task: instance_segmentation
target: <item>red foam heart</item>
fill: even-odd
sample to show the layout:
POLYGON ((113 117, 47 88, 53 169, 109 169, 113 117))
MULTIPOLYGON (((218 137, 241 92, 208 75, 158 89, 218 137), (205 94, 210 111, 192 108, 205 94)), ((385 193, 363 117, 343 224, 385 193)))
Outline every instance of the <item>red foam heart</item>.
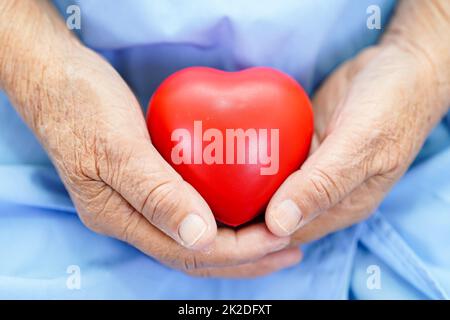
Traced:
POLYGON ((287 75, 274 69, 264 67, 252 68, 237 72, 226 72, 206 67, 193 67, 176 72, 165 80, 155 92, 149 104, 147 123, 153 144, 167 162, 202 195, 211 208, 217 220, 231 226, 237 226, 250 220, 262 212, 274 193, 284 180, 302 164, 306 158, 309 150, 313 131, 313 115, 310 101, 304 91, 296 81, 287 75))

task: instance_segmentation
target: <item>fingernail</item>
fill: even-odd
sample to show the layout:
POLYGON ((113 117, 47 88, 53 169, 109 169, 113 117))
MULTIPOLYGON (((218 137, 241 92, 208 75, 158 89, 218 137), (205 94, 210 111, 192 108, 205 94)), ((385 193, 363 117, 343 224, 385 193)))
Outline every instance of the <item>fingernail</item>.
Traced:
POLYGON ((298 227, 302 219, 302 214, 300 210, 293 200, 288 199, 281 202, 273 211, 272 216, 274 221, 279 227, 281 229, 288 235, 294 232, 298 227))
POLYGON ((201 217, 195 214, 188 214, 180 224, 178 232, 184 246, 189 247, 193 246, 196 242, 200 239, 207 229, 207 225, 201 217))

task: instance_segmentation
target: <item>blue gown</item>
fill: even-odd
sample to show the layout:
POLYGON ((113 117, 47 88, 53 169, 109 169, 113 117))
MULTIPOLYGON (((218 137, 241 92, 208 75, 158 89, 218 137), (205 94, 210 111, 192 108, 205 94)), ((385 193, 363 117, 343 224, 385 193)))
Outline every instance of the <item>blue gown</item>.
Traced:
MULTIPOLYGON (((30 131, 17 115, 4 94, 0 91, 0 298, 105 298, 192 299, 255 298, 296 299, 308 298, 353 299, 403 298, 447 299, 450 292, 450 114, 446 116, 430 135, 414 164, 385 199, 375 214, 368 220, 304 246, 304 261, 298 265, 262 278, 238 280, 193 278, 164 266, 123 242, 93 233, 80 222, 68 195, 47 156, 30 131), (73 270, 77 270, 79 286, 70 286, 73 270)), ((81 10, 81 29, 77 32, 82 41, 105 56, 129 84, 144 108, 157 85, 168 75, 181 68, 194 65, 204 65, 227 70, 233 70, 262 65, 275 67, 288 73, 298 80, 311 95, 326 76, 343 61, 350 58, 363 48, 376 42, 389 20, 396 3, 390 0, 279 1, 253 0, 132 1, 80 0, 76 1, 54 0, 62 16, 67 17, 66 9, 69 4, 77 3, 81 10), (381 8, 382 30, 366 28, 367 7, 374 4, 381 8)))

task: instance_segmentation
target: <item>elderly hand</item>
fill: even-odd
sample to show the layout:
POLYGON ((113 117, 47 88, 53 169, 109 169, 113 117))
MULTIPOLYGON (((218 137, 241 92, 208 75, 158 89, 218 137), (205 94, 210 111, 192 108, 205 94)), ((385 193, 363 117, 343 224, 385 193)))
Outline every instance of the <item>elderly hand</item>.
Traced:
POLYGON ((275 234, 281 236, 293 235, 293 243, 301 243, 313 240, 367 218, 374 210, 392 186, 404 173, 418 152, 431 129, 449 108, 450 68, 448 52, 450 26, 448 2, 441 2, 442 7, 430 2, 406 2, 401 5, 390 30, 378 46, 367 49, 335 71, 319 90, 313 102, 315 114, 315 135, 310 156, 300 169, 288 178, 273 197, 267 209, 266 220, 269 229, 275 234), (431 28, 433 35, 426 35, 431 28))
POLYGON ((83 46, 71 36, 52 8, 45 2, 19 1, 3 4, 0 28, 0 76, 0 82, 21 115, 35 133, 48 152, 76 207, 81 220, 94 231, 115 237, 129 243, 165 264, 195 275, 222 276, 256 276, 265 274, 299 262, 301 252, 297 249, 286 248, 290 239, 273 236, 262 222, 236 231, 224 228, 218 230, 210 209, 202 197, 166 163, 151 144, 141 109, 129 88, 113 68, 96 54, 83 46), (43 37, 36 42, 31 36, 37 25, 43 37), (11 18, 11 24, 6 24, 4 16, 11 18))

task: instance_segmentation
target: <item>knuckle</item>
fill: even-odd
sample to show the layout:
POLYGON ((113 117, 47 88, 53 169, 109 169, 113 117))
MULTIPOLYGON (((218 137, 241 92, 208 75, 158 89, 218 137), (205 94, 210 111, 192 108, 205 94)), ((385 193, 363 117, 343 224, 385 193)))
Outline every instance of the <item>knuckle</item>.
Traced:
POLYGON ((182 258, 182 267, 183 271, 188 272, 197 271, 201 269, 203 265, 200 260, 199 257, 194 254, 188 254, 182 258))
POLYGON ((324 210, 328 208, 338 201, 343 193, 342 190, 343 189, 337 181, 337 179, 333 177, 324 170, 319 168, 315 168, 312 172, 310 177, 311 187, 312 185, 311 193, 312 191, 311 197, 315 204, 320 210, 324 210))
POLYGON ((179 188, 179 183, 171 180, 167 180, 159 183, 154 186, 146 196, 141 206, 141 212, 145 213, 152 222, 157 224, 162 222, 166 220, 168 216, 172 215, 180 209, 181 205, 181 200, 179 188))
POLYGON ((392 150, 392 148, 387 148, 383 153, 377 156, 372 159, 372 169, 373 167, 372 175, 376 176, 378 175, 385 176, 389 176, 390 174, 398 172, 403 167, 404 163, 400 154, 396 150, 392 150))

